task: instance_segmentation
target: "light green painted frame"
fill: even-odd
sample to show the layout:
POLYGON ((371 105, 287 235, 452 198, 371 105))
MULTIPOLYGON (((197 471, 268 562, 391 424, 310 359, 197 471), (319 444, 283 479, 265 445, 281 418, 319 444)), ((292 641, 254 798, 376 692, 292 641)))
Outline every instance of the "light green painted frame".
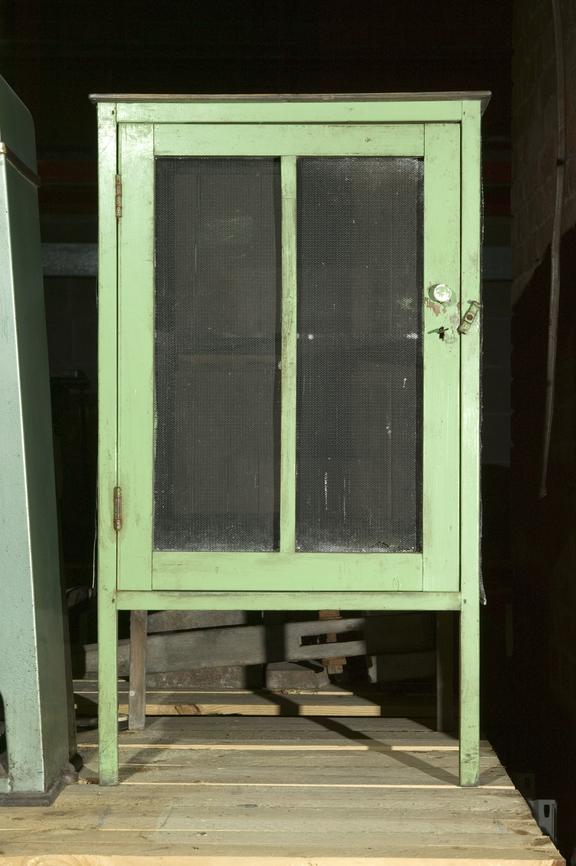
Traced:
POLYGON ((457 590, 459 581, 458 531, 459 457, 459 346, 456 339, 460 270, 460 129, 458 124, 206 124, 176 124, 122 123, 119 127, 119 162, 123 191, 123 214, 119 224, 118 348, 118 474, 126 519, 119 541, 118 587, 122 590, 319 591, 378 591, 457 590), (338 155, 424 156, 424 285, 447 282, 455 292, 450 306, 427 303, 423 311, 424 357, 423 549, 421 553, 351 554, 295 553, 294 523, 295 517, 296 300, 296 155, 338 155), (256 153, 281 158, 283 255, 281 477, 280 553, 210 553, 158 552, 152 550, 153 454, 153 378, 154 334, 153 207, 154 161, 156 157, 202 155, 250 156, 256 153), (437 331, 443 325, 450 336, 440 341, 437 331))
MULTIPOLYGON (((100 447, 99 458, 99 602, 100 784, 116 784, 118 777, 116 667, 118 609, 347 609, 460 611, 461 663, 460 738, 460 780, 463 785, 477 784, 479 760, 479 327, 478 320, 465 337, 426 343, 459 355, 459 363, 444 369, 433 354, 425 366, 434 373, 437 391, 446 394, 459 415, 459 426, 447 437, 440 417, 435 417, 425 395, 424 420, 435 460, 428 461, 434 482, 445 487, 456 477, 456 495, 445 497, 447 512, 429 515, 424 530, 447 569, 431 569, 417 588, 394 581, 386 587, 377 571, 361 590, 335 578, 326 581, 326 591, 298 590, 291 579, 290 590, 271 591, 269 581, 248 585, 245 579, 254 566, 249 553, 236 578, 223 587, 203 582, 152 590, 152 580, 128 577, 117 583, 125 552, 151 576, 151 544, 146 551, 129 532, 135 516, 132 486, 139 476, 119 474, 118 454, 126 447, 151 448, 119 421, 118 406, 141 388, 152 394, 151 354, 134 378, 118 375, 118 353, 129 350, 130 343, 117 344, 123 316, 150 316, 151 292, 142 291, 151 278, 151 219, 138 226, 126 215, 151 206, 155 129, 158 149, 181 148, 182 124, 220 125, 229 141, 230 124, 257 124, 261 133, 270 124, 287 124, 286 133, 305 124, 350 124, 358 131, 362 124, 380 124, 378 136, 398 123, 398 135, 406 142, 415 130, 429 167, 441 163, 440 171, 425 172, 425 198, 438 202, 436 213, 446 245, 442 268, 432 246, 425 260, 425 287, 440 281, 462 286, 462 302, 480 298, 480 116, 487 94, 451 94, 429 97, 423 95, 317 98, 275 98, 97 97, 99 117, 100 247, 99 298, 100 447), (125 500, 125 522, 120 545, 112 521, 113 490, 121 482, 125 500), (138 164, 130 159, 122 168, 124 214, 117 224, 115 213, 115 179, 126 149, 139 154, 138 164), (449 552, 441 542, 447 527, 456 528, 456 575, 450 571, 449 552), (133 291, 119 302, 117 285, 124 274, 133 291)), ((295 283, 295 251, 289 226, 295 206, 295 153, 283 153, 283 282, 295 283)), ((280 563, 293 551, 292 490, 287 489, 280 506, 284 532, 280 554, 270 554, 280 563)), ((426 304, 424 328, 426 332, 445 326, 454 334, 457 312, 426 304)), ((294 381, 284 369, 282 432, 288 441, 293 421, 294 381)), ((289 352, 295 329, 295 310, 285 299, 283 359, 289 352)), ((288 447, 281 455, 282 476, 291 470, 295 455, 288 447)), ((161 563, 162 570, 179 572, 179 563, 168 558, 161 563)), ((399 569, 411 567, 402 561, 418 555, 406 554, 397 559, 399 569)))
POLYGON ((424 124, 322 124, 318 123, 300 124, 271 123, 265 124, 171 124, 154 124, 154 155, 158 157, 187 155, 192 156, 328 156, 332 155, 393 156, 422 156, 424 152, 424 124))

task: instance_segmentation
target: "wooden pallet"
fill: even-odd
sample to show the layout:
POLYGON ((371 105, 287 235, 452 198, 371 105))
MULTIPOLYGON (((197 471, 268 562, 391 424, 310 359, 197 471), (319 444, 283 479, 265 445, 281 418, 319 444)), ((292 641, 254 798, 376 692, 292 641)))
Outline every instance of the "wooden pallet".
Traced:
POLYGON ((559 866, 564 863, 549 839, 541 834, 526 805, 487 743, 482 743, 480 788, 458 788, 458 742, 414 720, 371 718, 247 718, 239 717, 151 718, 143 732, 120 734, 120 785, 111 789, 97 786, 97 733, 83 733, 80 748, 86 762, 79 785, 69 786, 51 808, 8 808, 0 812, 0 866, 223 866, 412 866, 450 864, 454 866, 528 866, 559 866))

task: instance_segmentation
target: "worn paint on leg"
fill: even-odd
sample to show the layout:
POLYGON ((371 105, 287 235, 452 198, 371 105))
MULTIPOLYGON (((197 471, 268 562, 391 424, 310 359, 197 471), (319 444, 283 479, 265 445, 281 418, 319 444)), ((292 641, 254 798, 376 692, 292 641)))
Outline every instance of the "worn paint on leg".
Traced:
POLYGON ((98 601, 98 616, 99 620, 98 637, 99 652, 98 669, 99 693, 98 708, 99 730, 99 780, 101 785, 114 785, 118 783, 118 709, 117 686, 117 613, 114 593, 101 589, 98 601))

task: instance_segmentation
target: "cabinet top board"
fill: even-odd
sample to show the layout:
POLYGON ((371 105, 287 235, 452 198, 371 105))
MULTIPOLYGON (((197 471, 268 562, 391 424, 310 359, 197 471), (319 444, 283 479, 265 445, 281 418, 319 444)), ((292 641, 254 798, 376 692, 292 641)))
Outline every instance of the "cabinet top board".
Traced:
POLYGON ((129 94, 91 94, 89 98, 92 102, 155 103, 175 103, 272 102, 413 102, 479 100, 484 111, 492 94, 488 91, 455 91, 451 92, 370 93, 334 94, 180 94, 143 94, 139 93, 129 94))

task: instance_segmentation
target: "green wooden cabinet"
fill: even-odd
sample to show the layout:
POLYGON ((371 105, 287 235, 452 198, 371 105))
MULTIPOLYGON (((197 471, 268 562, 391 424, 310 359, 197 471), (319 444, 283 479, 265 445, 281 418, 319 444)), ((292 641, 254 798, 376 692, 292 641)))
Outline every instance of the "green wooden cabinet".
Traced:
POLYGON ((479 318, 474 304, 465 329, 460 327, 471 301, 480 302, 480 117, 486 93, 311 97, 95 96, 99 111, 100 187, 99 369, 100 373, 99 541, 101 782, 112 783, 117 775, 115 668, 117 610, 189 608, 461 610, 461 782, 474 785, 478 770, 479 407, 479 318))

